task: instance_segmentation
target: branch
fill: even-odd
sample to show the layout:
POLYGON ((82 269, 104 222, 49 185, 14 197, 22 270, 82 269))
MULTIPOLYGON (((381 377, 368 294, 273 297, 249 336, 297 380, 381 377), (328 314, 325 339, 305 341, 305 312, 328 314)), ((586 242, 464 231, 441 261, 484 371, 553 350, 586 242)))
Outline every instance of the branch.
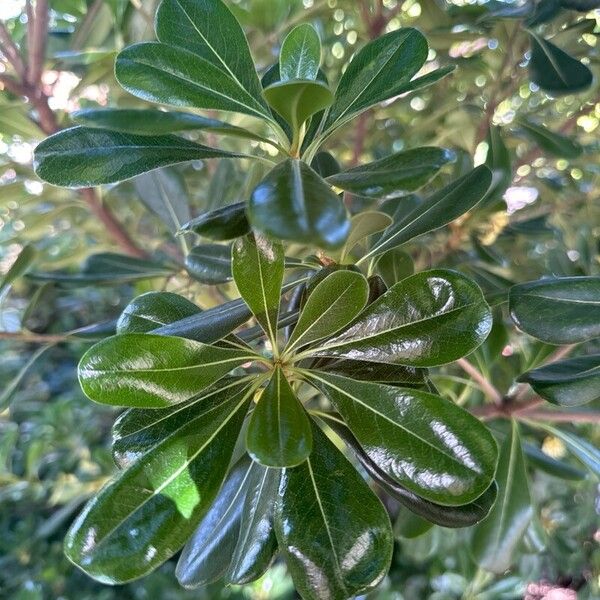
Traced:
POLYGON ((503 396, 496 387, 491 384, 478 369, 465 359, 461 358, 456 361, 456 364, 462 368, 477 384, 487 397, 495 403, 496 407, 500 407, 503 402, 503 396))
POLYGON ((4 332, 0 331, 0 340, 11 340, 26 343, 34 343, 53 344, 62 342, 68 340, 71 336, 64 334, 41 334, 17 332, 4 332))
POLYGON ((3 22, 0 22, 0 49, 15 70, 19 78, 23 79, 26 73, 26 69, 21 57, 19 50, 13 40, 3 22))
POLYGON ((48 0, 36 0, 35 7, 31 12, 33 17, 33 22, 28 29, 28 45, 29 49, 28 56, 27 81, 30 86, 36 86, 40 83, 44 67, 49 17, 48 0))

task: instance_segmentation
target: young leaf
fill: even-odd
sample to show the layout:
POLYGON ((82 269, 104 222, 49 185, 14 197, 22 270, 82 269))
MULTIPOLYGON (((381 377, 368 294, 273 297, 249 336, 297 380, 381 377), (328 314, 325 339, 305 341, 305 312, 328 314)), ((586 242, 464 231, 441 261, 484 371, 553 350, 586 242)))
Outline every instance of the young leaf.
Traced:
POLYGON ((369 290, 367 282, 363 275, 352 271, 342 270, 333 273, 320 282, 314 289, 308 298, 286 347, 286 354, 291 353, 294 349, 327 337, 334 334, 353 320, 365 306, 368 298, 369 290))
POLYGON ((277 238, 312 244, 329 249, 341 246, 347 237, 350 227, 350 223, 346 209, 342 201, 319 175, 303 161, 288 159, 277 165, 252 192, 248 208, 249 221, 258 229, 277 238))
POLYGON ((275 83, 265 88, 263 93, 268 103, 291 127, 293 132, 298 132, 309 117, 329 106, 333 100, 333 95, 326 84, 318 81, 308 80, 289 80, 275 83))
POLYGON ((385 252, 377 259, 376 268, 379 273, 389 287, 410 276, 414 273, 414 263, 409 253, 399 249, 392 249, 385 252))
POLYGON ((526 470, 517 424, 513 420, 510 433, 502 444, 496 480, 499 487, 499 496, 489 516, 475 528, 472 540, 472 553, 478 565, 487 570, 496 573, 502 573, 508 569, 515 559, 515 552, 523 537, 531 521, 533 514, 526 470))
POLYGON ((279 63, 280 81, 292 80, 314 80, 317 76, 321 60, 321 44, 318 34, 312 25, 306 23, 297 26, 287 35, 282 44, 280 52, 279 63))
POLYGON ((97 402, 119 406, 127 406, 145 408, 159 408, 173 405, 191 398, 226 374, 235 367, 257 357, 249 351, 216 347, 177 337, 160 336, 149 334, 122 334, 101 341, 88 350, 82 357, 78 367, 79 379, 82 389, 89 398, 97 402))
POLYGON ((166 324, 200 313, 200 308, 185 298, 177 294, 169 292, 148 292, 135 298, 125 307, 118 320, 116 328, 117 333, 146 333, 166 324))
POLYGON ((229 566, 239 535, 242 510, 249 479, 251 462, 246 454, 232 468, 216 498, 195 531, 182 550, 175 572, 178 581, 184 588, 192 589, 210 584, 222 578, 229 566))
POLYGON ((449 150, 433 147, 422 147, 396 153, 384 158, 328 177, 327 181, 334 186, 361 196, 372 198, 388 199, 401 197, 408 192, 418 189, 432 179, 442 166, 454 160, 454 154, 449 150))
POLYGON ((392 218, 388 215, 382 212, 374 211, 364 211, 354 215, 351 219, 351 228, 347 239, 341 251, 341 255, 340 262, 343 262, 344 259, 355 246, 370 236, 385 230, 392 222, 392 218))
POLYGON ((381 503, 351 464, 317 427, 313 425, 314 448, 309 458, 298 467, 283 469, 275 511, 275 529, 279 545, 297 590, 307 600, 320 600, 352 597, 377 585, 387 572, 391 559, 393 539, 389 518, 381 503))
POLYGON ((492 181, 492 175, 488 168, 482 165, 435 193, 420 204, 412 211, 389 227, 379 240, 362 260, 378 255, 385 251, 399 246, 422 234, 438 229, 454 220, 470 210, 484 197, 492 181))
POLYGON ((205 411, 205 407, 216 407, 249 387, 249 378, 237 378, 225 378, 212 387, 202 392, 192 399, 170 407, 152 410, 133 408, 124 411, 117 419, 113 425, 112 432, 112 453, 115 464, 121 469, 127 468, 161 444, 165 439, 179 435, 182 428, 186 427, 189 422, 205 411))
POLYGON ((156 34, 161 42, 185 49, 210 62, 226 73, 259 104, 263 104, 260 84, 243 30, 230 10, 221 0, 162 0, 156 15, 156 34))
POLYGON ((474 282, 459 273, 441 269, 418 273, 399 282, 373 303, 346 329, 308 351, 312 356, 335 357, 405 365, 409 366, 426 367, 448 363, 468 354, 483 342, 491 329, 492 315, 480 289, 474 282))
POLYGON ((234 157, 240 155, 207 147, 174 135, 154 136, 141 136, 100 129, 83 127, 74 127, 59 132, 47 138, 36 147, 34 155, 34 165, 36 172, 41 179, 58 186, 78 188, 122 181, 157 168, 198 159, 221 157, 234 157))
POLYGON ((424 36, 414 28, 402 28, 384 35, 370 42, 355 55, 342 76, 335 94, 335 100, 328 113, 324 127, 325 131, 339 125, 372 106, 386 100, 394 97, 403 92, 403 88, 421 68, 427 57, 428 47, 424 36))
POLYGON ((544 126, 533 123, 524 119, 519 119, 518 124, 531 139, 543 150, 554 156, 574 159, 581 155, 583 149, 577 142, 569 137, 553 131, 544 126))
POLYGON ((240 533, 228 570, 225 576, 225 580, 236 585, 246 584, 257 579, 263 575, 271 563, 277 547, 273 523, 273 508, 277 498, 280 473, 278 469, 266 468, 253 461, 250 467, 250 474, 241 518, 240 533))
POLYGON ((6 273, 0 280, 0 298, 14 282, 25 274, 35 259, 37 253, 34 247, 30 245, 25 245, 21 250, 15 260, 6 273))
POLYGON ((184 224, 181 228, 181 232, 192 231, 198 235, 219 241, 229 240, 244 235, 249 232, 250 228, 246 215, 246 202, 240 202, 223 207, 218 208, 202 215, 184 224))
POLYGON ((509 293, 509 308, 511 317, 518 327, 531 336, 550 344, 566 344, 582 342, 600 336, 600 277, 590 276, 586 277, 569 277, 539 280, 513 286, 509 293))
POLYGON ((284 268, 284 253, 283 246, 278 242, 274 242, 260 235, 249 235, 234 242, 232 250, 232 271, 235 282, 242 297, 271 341, 275 354, 277 351, 277 324, 279 312, 279 307, 284 268))
POLYGON ((425 499, 443 505, 464 505, 477 499, 492 483, 496 466, 497 452, 496 444, 488 429, 467 411, 438 396, 422 391, 368 382, 360 382, 328 373, 312 373, 309 377, 310 382, 329 398, 369 458, 390 478, 425 499))
POLYGON ((310 420, 280 368, 276 368, 267 387, 263 391, 250 417, 246 439, 247 450, 254 460, 266 467, 290 467, 298 465, 308 457, 312 448, 312 438, 310 420))
POLYGON ((230 245, 214 244, 202 244, 194 247, 186 257, 185 262, 186 269, 193 278, 202 283, 213 285, 229 282, 232 278, 231 251, 230 245))
POLYGON ((121 584, 140 577, 152 571, 181 548, 210 506, 218 492, 226 473, 250 398, 246 391, 214 405, 208 404, 174 436, 166 439, 151 452, 102 489, 84 508, 69 530, 65 542, 65 552, 68 558, 91 577, 105 584, 121 584))
POLYGON ((551 402, 566 407, 582 405, 600 399, 600 354, 583 356, 549 364, 523 374, 519 377, 517 381, 527 383, 541 396, 551 402))
POLYGON ((220 110, 241 113, 264 119, 272 119, 262 97, 258 99, 228 73, 208 60, 185 49, 156 42, 142 42, 125 48, 117 56, 115 67, 115 74, 118 81, 125 90, 144 100, 168 105, 220 110))
POLYGON ((571 56, 555 45, 541 37, 530 32, 530 39, 532 48, 529 66, 530 79, 545 91, 553 95, 560 95, 576 93, 586 89, 592 84, 593 76, 589 68, 579 61, 571 56))
POLYGON ((190 220, 190 201, 185 184, 184 178, 178 173, 172 169, 159 169, 136 177, 133 181, 135 189, 144 205, 157 215, 168 228, 171 233, 177 233, 183 224, 190 220))

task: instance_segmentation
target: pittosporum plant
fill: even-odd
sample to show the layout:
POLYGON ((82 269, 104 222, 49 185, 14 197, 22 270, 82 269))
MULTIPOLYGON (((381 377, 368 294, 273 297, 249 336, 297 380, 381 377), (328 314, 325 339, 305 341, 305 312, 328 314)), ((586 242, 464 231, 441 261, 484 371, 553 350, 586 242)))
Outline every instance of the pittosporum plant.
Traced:
MULTIPOLYGON (((347 599, 378 585, 390 567, 394 536, 383 498, 392 497, 414 515, 413 527, 422 533, 434 524, 456 528, 477 524, 472 545, 473 558, 482 567, 499 573, 510 566, 512 552, 530 526, 532 512, 517 422, 493 432, 475 415, 438 393, 429 369, 497 348, 492 309, 477 283, 459 271, 440 268, 418 272, 401 247, 417 237, 447 225, 477 206, 497 202, 498 185, 487 166, 458 170, 459 177, 420 198, 413 195, 455 159, 454 152, 438 147, 411 148, 347 170, 322 145, 351 119, 378 104, 432 84, 451 72, 451 66, 420 74, 428 55, 428 43, 418 30, 403 27, 371 41, 355 54, 334 89, 321 69, 321 45, 316 30, 306 23, 293 29, 282 42, 278 60, 259 79, 242 29, 222 0, 162 0, 156 16, 157 40, 126 47, 117 57, 115 72, 121 86, 136 97, 162 105, 239 113, 254 118, 247 129, 191 112, 168 112, 158 108, 85 110, 74 115, 80 126, 61 131, 37 146, 36 171, 43 180, 60 186, 83 187, 118 182, 161 167, 199 159, 222 158, 256 162, 264 171, 245 196, 187 222, 178 233, 214 240, 191 248, 182 266, 157 256, 153 261, 102 254, 90 259, 83 272, 122 277, 122 281, 185 270, 206 286, 233 281, 241 297, 203 311, 183 296, 159 290, 136 297, 121 314, 115 335, 96 343, 79 362, 79 380, 89 399, 125 408, 113 427, 113 454, 120 473, 87 504, 66 535, 66 555, 90 576, 105 583, 122 583, 144 576, 181 550, 176 573, 182 586, 197 587, 220 579, 237 585, 258 579, 280 555, 304 599, 347 599), (195 130, 246 141, 254 153, 208 147, 190 138, 195 130)), ((510 315, 519 328, 548 344, 574 344, 600 336, 599 277, 577 277, 517 284, 510 292, 510 315)), ((599 358, 595 354, 532 369, 521 376, 542 397, 564 406, 597 400, 599 358)), ((594 451, 571 439, 575 453, 597 470, 594 451)), ((500 397, 496 416, 509 414, 500 397)))

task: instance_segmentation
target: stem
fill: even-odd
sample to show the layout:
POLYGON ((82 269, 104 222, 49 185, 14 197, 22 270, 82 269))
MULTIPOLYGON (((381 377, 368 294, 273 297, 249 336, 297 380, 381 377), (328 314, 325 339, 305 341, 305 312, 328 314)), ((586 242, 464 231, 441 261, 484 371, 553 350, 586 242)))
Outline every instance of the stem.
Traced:
POLYGON ((48 0, 36 0, 34 8, 29 11, 32 22, 28 22, 28 49, 27 84, 33 88, 37 88, 40 83, 44 67, 47 37, 49 20, 48 0))
POLYGON ((13 67, 20 78, 23 79, 26 74, 26 68, 20 54, 19 50, 14 42, 4 24, 5 23, 0 22, 0 50, 6 57, 8 61, 13 67))
POLYGON ((503 397, 497 388, 492 385, 478 369, 465 359, 461 358, 455 362, 459 366, 473 379, 488 398, 493 401, 496 406, 501 406, 503 402, 503 397))

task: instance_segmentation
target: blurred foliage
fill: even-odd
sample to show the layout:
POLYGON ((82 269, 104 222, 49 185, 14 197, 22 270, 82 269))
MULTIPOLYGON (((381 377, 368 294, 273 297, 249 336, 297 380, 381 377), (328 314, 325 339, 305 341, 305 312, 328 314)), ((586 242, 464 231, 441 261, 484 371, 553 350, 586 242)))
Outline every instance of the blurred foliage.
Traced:
MULTIPOLYGON (((295 24, 309 20, 321 34, 326 70, 336 79, 342 64, 370 37, 402 26, 413 25, 425 32, 431 47, 427 69, 456 63, 455 74, 403 101, 367 114, 329 140, 347 166, 419 145, 443 145, 456 151, 455 176, 474 162, 487 162, 499 180, 499 192, 465 222, 460 220, 411 246, 411 256, 419 268, 442 264, 462 270, 478 281, 490 299, 500 298, 510 284, 543 276, 596 275, 600 273, 600 167, 598 162, 600 110, 597 82, 580 94, 551 97, 529 79, 530 39, 522 21, 513 19, 514 3, 417 0, 375 2, 342 0, 242 0, 229 3, 248 33, 255 61, 264 69, 276 60, 274 44, 295 24), (551 130, 550 140, 534 133, 539 124, 551 130)), ((71 287, 53 283, 38 285, 23 278, 1 296, 0 333, 15 333, 0 342, 0 597, 24 600, 42 598, 114 599, 173 598, 293 598, 294 592, 281 564, 260 581, 243 589, 214 587, 189 593, 176 586, 173 560, 144 580, 114 589, 96 583, 71 566, 62 554, 62 540, 68 524, 83 502, 115 471, 109 452, 109 430, 117 411, 85 400, 76 380, 76 363, 90 341, 81 336, 72 343, 29 344, 18 337, 23 330, 39 336, 60 335, 90 324, 112 322, 132 297, 160 286, 185 295, 206 308, 230 296, 230 286, 216 289, 196 285, 180 272, 171 278, 104 286, 71 287)), ((581 599, 600 596, 600 490, 596 481, 567 482, 531 469, 533 495, 540 518, 528 532, 517 567, 501 577, 478 571, 468 553, 469 530, 450 531, 435 527, 415 539, 399 538, 391 574, 370 599, 504 599, 524 597, 529 584, 544 581, 577 590, 581 599)), ((0 272, 5 273, 27 242, 37 249, 33 270, 42 273, 59 269, 75 273, 89 254, 118 249, 103 223, 92 217, 80 193, 43 184, 35 178, 31 165, 32 149, 45 135, 37 123, 37 109, 7 88, 0 96, 0 272)), ((153 38, 154 0, 50 0, 51 16, 43 88, 61 127, 72 125, 70 113, 79 108, 143 106, 116 84, 112 70, 116 53, 131 42, 153 38)), ((248 170, 224 161, 217 166, 199 162, 162 171, 160 176, 193 216, 242 198, 264 174, 261 166, 248 170)), ((102 199, 141 247, 159 257, 179 260, 181 250, 157 209, 151 186, 140 179, 103 188, 102 199)), ((510 332, 493 337, 469 359, 505 394, 514 384, 514 374, 537 365, 553 348, 510 332)), ((573 11, 565 2, 548 19, 526 24, 598 73, 600 10, 573 11)), ((438 389, 461 404, 483 400, 461 373, 449 368, 435 375, 438 389)), ((27 22, 24 2, 3 0, 0 15, 18 46, 26 45, 27 22)), ((538 430, 527 431, 529 443, 576 466, 559 439, 538 430)), ((597 446, 600 441, 599 429, 585 424, 576 431, 597 446)), ((227 138, 222 147, 234 150, 239 142, 227 138)), ((237 115, 230 122, 242 126, 249 118, 237 115)), ((191 135, 210 144, 212 133, 191 135)), ((598 344, 591 343, 588 352, 600 352, 598 344)), ((529 3, 538 10, 545 1, 529 3)))

